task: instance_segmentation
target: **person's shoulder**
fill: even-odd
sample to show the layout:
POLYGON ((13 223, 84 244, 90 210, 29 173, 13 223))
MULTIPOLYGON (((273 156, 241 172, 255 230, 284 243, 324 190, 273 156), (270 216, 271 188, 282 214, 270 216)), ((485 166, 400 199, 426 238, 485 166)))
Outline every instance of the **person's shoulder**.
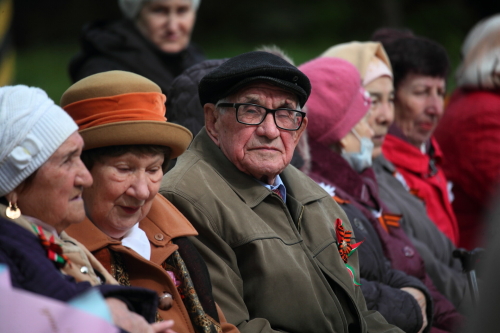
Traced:
POLYGON ((177 160, 176 165, 164 175, 160 188, 160 194, 164 195, 169 192, 176 192, 191 193, 199 190, 206 185, 206 181, 202 180, 208 178, 213 179, 217 174, 209 164, 200 156, 189 149, 181 155, 177 160))
POLYGON ((35 240, 38 244, 38 239, 28 228, 29 223, 25 220, 20 224, 15 222, 15 220, 10 220, 0 216, 0 237, 2 240, 0 243, 4 244, 11 243, 17 243, 26 241, 35 240), (26 224, 26 226, 23 225, 26 224))
POLYGON ((285 184, 287 190, 291 195, 304 202, 318 200, 329 196, 329 194, 316 182, 307 175, 298 169, 291 165, 288 165, 285 169, 280 176, 285 184))

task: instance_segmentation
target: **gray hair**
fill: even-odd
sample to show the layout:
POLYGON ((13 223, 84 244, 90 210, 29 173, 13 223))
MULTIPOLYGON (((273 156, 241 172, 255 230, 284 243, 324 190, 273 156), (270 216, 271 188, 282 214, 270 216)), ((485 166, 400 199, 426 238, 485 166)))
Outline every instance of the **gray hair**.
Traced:
MULTIPOLYGON (((135 20, 139 14, 139 13, 146 2, 156 1, 154 0, 118 0, 119 6, 124 16, 132 20, 135 20)), ((201 0, 190 0, 192 4, 195 11, 198 9, 201 0)))
POLYGON ((465 40, 462 47, 462 52, 463 60, 457 70, 456 74, 457 86, 464 87, 484 89, 498 89, 500 86, 500 40, 498 37, 500 33, 500 14, 497 14, 481 21, 472 28, 465 40))
POLYGON ((289 55, 285 53, 285 51, 280 48, 276 45, 262 45, 262 46, 256 49, 256 51, 261 51, 270 53, 275 55, 283 59, 291 64, 295 66, 295 64, 293 60, 289 55))
POLYGON ((229 96, 221 99, 216 103, 215 108, 219 113, 220 114, 224 114, 226 110, 226 107, 220 107, 219 104, 224 103, 232 103, 232 101, 230 101, 229 96))

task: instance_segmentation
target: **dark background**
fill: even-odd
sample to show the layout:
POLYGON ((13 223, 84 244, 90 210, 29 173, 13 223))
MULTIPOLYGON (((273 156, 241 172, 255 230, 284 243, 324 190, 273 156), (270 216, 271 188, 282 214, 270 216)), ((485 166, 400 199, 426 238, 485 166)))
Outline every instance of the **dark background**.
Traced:
MULTIPOLYGON (((265 45, 275 44, 284 50, 296 63, 300 64, 317 56, 332 45, 355 40, 366 41, 375 29, 386 26, 410 28, 414 33, 439 41, 447 49, 454 69, 458 64, 461 44, 469 29, 481 19, 500 12, 500 0, 423 0, 419 1, 403 0, 269 0, 240 1, 227 0, 202 0, 192 40, 201 45, 209 58, 229 57, 265 45)), ((14 12, 12 28, 14 42, 17 52, 17 61, 15 82, 44 88, 56 102, 70 83, 66 70, 68 61, 78 50, 78 40, 81 27, 87 22, 98 19, 103 20, 121 18, 116 0, 14 0, 14 12)), ((453 76, 449 75, 449 88, 453 87, 453 76)))

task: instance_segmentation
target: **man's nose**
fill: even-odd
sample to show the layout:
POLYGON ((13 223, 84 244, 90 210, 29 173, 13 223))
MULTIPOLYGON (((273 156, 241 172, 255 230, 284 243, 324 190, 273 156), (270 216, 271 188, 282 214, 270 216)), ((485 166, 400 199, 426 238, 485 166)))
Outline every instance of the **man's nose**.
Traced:
POLYGON ((269 139, 274 139, 279 136, 280 132, 278 127, 277 127, 275 123, 274 116, 272 113, 268 113, 265 117, 263 121, 259 126, 258 124, 257 133, 258 135, 267 137, 269 139))

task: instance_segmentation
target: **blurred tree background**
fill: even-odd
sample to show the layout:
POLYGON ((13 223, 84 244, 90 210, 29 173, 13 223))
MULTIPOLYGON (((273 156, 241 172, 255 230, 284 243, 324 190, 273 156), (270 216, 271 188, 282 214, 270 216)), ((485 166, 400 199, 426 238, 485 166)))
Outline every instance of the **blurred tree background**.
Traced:
MULTIPOLYGON (((460 59, 460 46, 468 30, 481 19, 500 12, 500 1, 481 0, 278 0, 232 1, 228 0, 202 0, 192 40, 203 48, 209 58, 229 57, 266 45, 275 44, 284 50, 298 65, 317 56, 332 45, 353 40, 365 41, 369 39, 374 30, 381 27, 403 27, 411 29, 415 33, 432 39, 444 45, 448 51, 453 67, 452 74, 460 59)), ((67 73, 68 62, 79 49, 78 41, 81 28, 88 21, 117 19, 121 17, 116 0, 13 0, 14 7, 11 28, 11 35, 16 51, 16 62, 14 82, 41 87, 57 102, 64 91, 71 83, 67 73)), ((449 88, 453 87, 453 75, 449 75, 449 88)))

